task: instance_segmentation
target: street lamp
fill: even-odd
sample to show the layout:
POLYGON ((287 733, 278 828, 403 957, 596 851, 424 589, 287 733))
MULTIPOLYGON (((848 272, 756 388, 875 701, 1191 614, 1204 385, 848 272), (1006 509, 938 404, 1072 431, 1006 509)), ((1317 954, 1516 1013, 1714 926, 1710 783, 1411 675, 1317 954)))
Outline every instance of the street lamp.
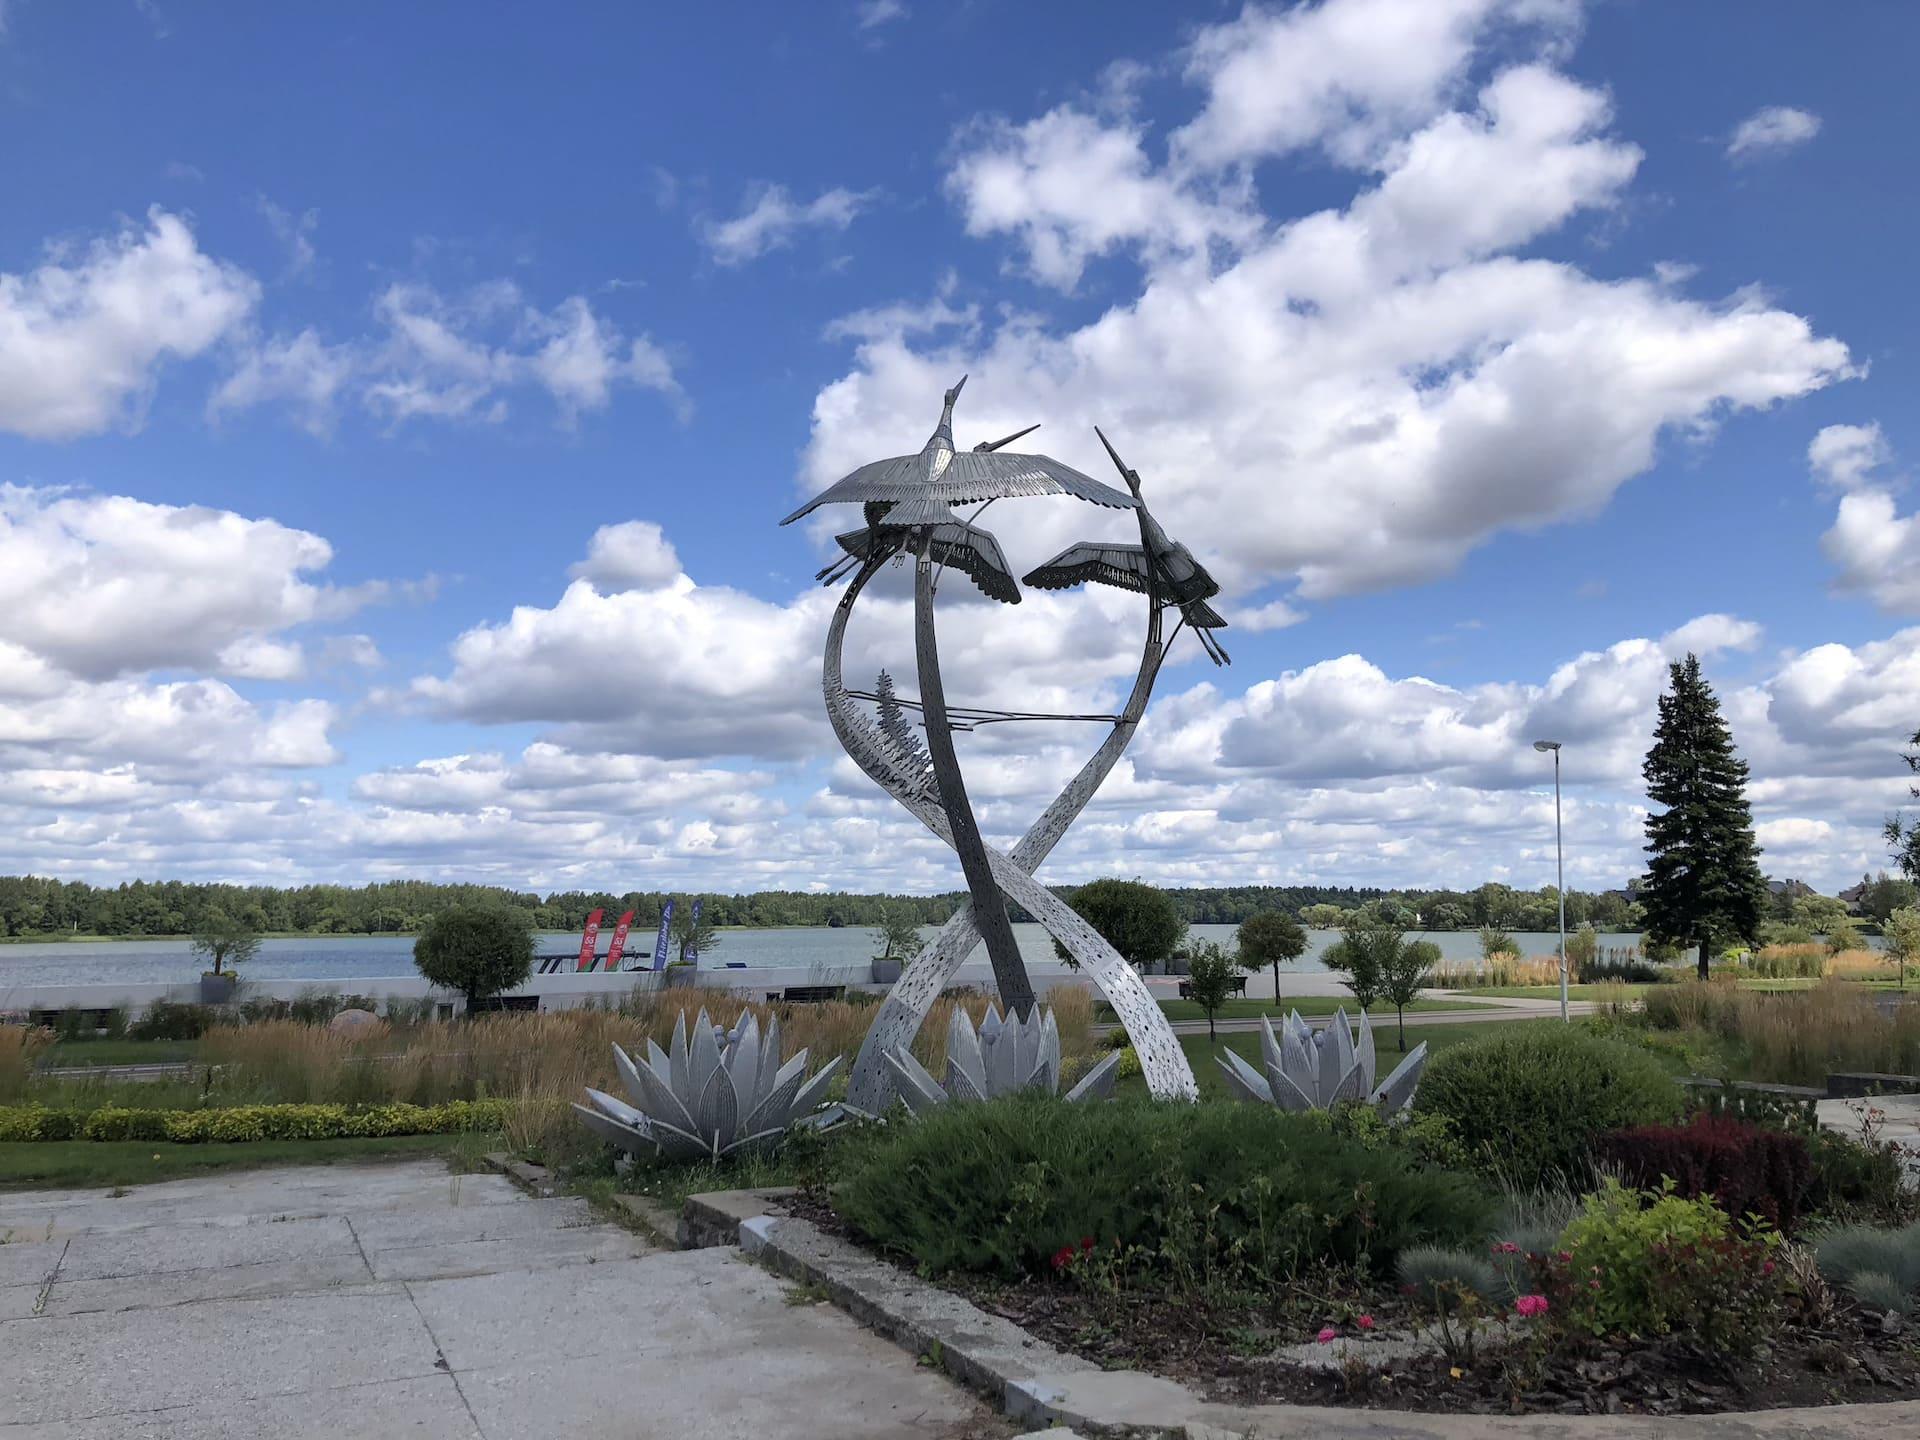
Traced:
POLYGON ((1549 740, 1535 740, 1532 747, 1540 753, 1553 753, 1554 765, 1556 842, 1556 875, 1558 899, 1560 1006, 1563 1023, 1568 1022, 1568 964, 1565 946, 1565 897, 1560 794, 1560 742, 1549 740))

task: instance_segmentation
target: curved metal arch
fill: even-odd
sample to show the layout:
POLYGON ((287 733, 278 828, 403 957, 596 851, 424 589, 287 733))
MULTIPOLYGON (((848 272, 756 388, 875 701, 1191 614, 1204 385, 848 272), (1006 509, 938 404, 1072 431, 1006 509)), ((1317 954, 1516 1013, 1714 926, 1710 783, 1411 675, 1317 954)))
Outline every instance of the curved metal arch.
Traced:
MULTIPOLYGON (((1140 1058, 1150 1093, 1162 1098, 1197 1098, 1197 1084, 1164 1014, 1136 972, 1079 915, 1031 876, 1084 808, 1131 741, 1164 658, 1159 598, 1149 591, 1147 639, 1133 691, 1105 741, 1008 855, 983 846, 996 886, 1037 918, 1081 963, 1115 1009, 1140 1058)), ((932 1004, 982 937, 974 906, 971 902, 953 915, 933 944, 910 964, 888 995, 865 1038, 850 1081, 849 1104, 876 1114, 892 1099, 893 1081, 883 1057, 894 1048, 912 1044, 932 1004)), ((880 566, 869 560, 850 581, 830 624, 823 660, 823 692, 830 721, 848 756, 944 843, 955 843, 925 763, 903 756, 856 704, 845 687, 842 669, 845 631, 855 600, 880 566)))

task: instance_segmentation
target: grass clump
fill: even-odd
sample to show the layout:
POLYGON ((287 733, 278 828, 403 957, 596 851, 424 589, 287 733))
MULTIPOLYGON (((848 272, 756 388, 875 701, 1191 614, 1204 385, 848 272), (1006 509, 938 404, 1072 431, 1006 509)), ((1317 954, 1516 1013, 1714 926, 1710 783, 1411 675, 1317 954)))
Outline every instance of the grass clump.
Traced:
POLYGON ((838 1213, 878 1245, 908 1255, 926 1272, 968 1271, 1014 1277, 1058 1266, 1060 1256, 1095 1250, 1104 1258, 1124 1259, 1180 1286, 1279 1281, 1325 1261, 1389 1271, 1398 1253, 1411 1245, 1465 1242, 1483 1229, 1490 1201, 1478 1183, 1463 1174, 1424 1165, 1407 1152, 1339 1135, 1312 1119, 1247 1105, 1173 1105, 1143 1100, 1077 1105, 1025 1094, 985 1104, 949 1107, 880 1135, 845 1163, 833 1195, 838 1213))
POLYGON ((1638 1047, 1545 1023, 1528 1023, 1441 1052, 1429 1063, 1416 1099, 1416 1111, 1445 1117, 1477 1166, 1519 1189, 1535 1189, 1590 1175, 1592 1141, 1606 1132, 1671 1120, 1682 1110, 1682 1093, 1657 1059, 1638 1047))

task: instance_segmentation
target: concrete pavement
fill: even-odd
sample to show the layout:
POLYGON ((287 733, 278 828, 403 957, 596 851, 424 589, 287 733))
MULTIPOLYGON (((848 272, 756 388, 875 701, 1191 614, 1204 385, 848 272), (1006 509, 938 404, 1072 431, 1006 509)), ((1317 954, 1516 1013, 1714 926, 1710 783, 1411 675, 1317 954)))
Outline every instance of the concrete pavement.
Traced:
POLYGON ((451 1176, 437 1160, 386 1165, 289 1168, 157 1184, 114 1197, 102 1191, 0 1193, 0 1440, 194 1440, 245 1436, 302 1437, 669 1437, 999 1437, 1010 1431, 961 1390, 825 1304, 796 1304, 790 1287, 729 1249, 661 1253, 631 1233, 596 1219, 582 1200, 529 1198, 502 1176, 451 1176))

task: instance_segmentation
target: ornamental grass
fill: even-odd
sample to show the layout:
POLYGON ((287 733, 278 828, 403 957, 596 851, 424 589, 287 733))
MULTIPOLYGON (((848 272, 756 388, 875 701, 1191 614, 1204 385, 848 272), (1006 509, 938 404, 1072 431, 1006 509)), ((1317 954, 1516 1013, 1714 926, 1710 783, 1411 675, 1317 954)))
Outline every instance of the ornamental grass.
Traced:
POLYGON ((1647 1023, 1659 1029, 1702 1031, 1739 1044, 1746 1051, 1746 1071, 1753 1078, 1777 1083, 1820 1084, 1828 1073, 1845 1071, 1907 1073, 1920 1072, 1920 1006, 1905 1005, 1884 1013, 1869 994, 1846 982, 1829 980, 1805 990, 1771 994, 1716 984, 1689 983, 1651 990, 1645 999, 1647 1023))

